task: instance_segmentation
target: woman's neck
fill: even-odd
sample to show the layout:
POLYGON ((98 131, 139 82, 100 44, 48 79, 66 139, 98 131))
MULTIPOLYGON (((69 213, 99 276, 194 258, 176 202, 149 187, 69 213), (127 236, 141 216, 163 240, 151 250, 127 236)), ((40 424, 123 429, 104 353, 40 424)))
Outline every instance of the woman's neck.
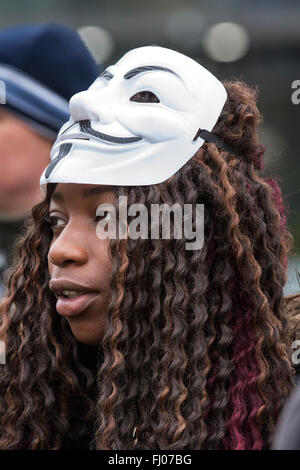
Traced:
POLYGON ((100 367, 102 360, 102 350, 101 345, 91 345, 78 342, 78 353, 80 362, 87 368, 91 370, 96 378, 98 368, 100 367))

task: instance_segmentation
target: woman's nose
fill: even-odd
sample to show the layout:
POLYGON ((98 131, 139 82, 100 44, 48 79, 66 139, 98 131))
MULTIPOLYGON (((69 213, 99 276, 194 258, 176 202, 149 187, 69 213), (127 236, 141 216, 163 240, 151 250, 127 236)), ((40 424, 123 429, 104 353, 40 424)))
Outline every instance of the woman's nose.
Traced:
POLYGON ((50 247, 48 254, 48 260, 53 264, 61 268, 64 265, 72 263, 79 265, 85 264, 88 260, 88 254, 86 246, 84 242, 84 238, 80 232, 71 233, 71 230, 67 230, 67 226, 60 234, 50 247))
POLYGON ((101 123, 108 123, 112 122, 114 118, 112 111, 112 103, 108 96, 105 96, 109 93, 105 90, 88 90, 86 91, 80 92, 74 95, 69 102, 69 106, 72 119, 77 122, 83 120, 99 121, 101 123))

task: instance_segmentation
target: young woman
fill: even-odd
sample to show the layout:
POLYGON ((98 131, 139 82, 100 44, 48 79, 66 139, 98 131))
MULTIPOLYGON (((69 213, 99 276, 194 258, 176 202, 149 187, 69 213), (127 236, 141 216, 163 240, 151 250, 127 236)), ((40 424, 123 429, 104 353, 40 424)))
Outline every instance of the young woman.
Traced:
MULTIPOLYGON (((153 46, 131 50, 116 64, 104 72, 88 91, 75 95, 70 102, 71 120, 61 131, 52 152, 52 161, 40 180, 46 198, 33 209, 26 233, 20 241, 18 258, 8 280, 7 296, 2 305, 2 336, 6 343, 6 364, 2 366, 0 382, 0 449, 190 449, 264 449, 269 447, 278 414, 293 385, 291 360, 287 343, 283 293, 291 237, 287 230, 281 194, 277 181, 263 176, 263 146, 259 145, 258 128, 261 117, 256 105, 257 91, 239 81, 220 82, 196 62, 177 52, 153 46), (138 203, 150 211, 153 204, 204 204, 204 242, 199 249, 186 249, 186 238, 116 237, 101 239, 96 227, 103 218, 96 210, 101 204, 111 204, 120 219, 119 196, 127 196, 127 206, 138 203)), ((175 220, 171 219, 171 232, 174 236, 175 220)))

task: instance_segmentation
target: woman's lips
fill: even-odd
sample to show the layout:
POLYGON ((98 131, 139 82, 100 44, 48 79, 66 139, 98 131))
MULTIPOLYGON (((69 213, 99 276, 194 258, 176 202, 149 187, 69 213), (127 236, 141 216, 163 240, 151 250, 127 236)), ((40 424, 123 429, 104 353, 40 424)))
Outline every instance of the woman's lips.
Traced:
POLYGON ((60 315, 71 316, 80 314, 83 311, 91 304, 96 297, 101 294, 94 292, 89 292, 87 293, 79 293, 78 297, 71 298, 60 296, 57 297, 56 310, 60 315))

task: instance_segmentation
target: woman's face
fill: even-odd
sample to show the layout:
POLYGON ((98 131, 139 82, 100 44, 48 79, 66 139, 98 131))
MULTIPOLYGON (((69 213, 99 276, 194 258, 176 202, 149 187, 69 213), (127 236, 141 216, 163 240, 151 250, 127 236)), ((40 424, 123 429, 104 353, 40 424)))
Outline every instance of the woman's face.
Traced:
POLYGON ((79 184, 63 184, 59 183, 51 197, 49 215, 53 223, 53 236, 48 255, 48 266, 51 279, 49 286, 57 298, 56 307, 58 314, 65 316, 76 339, 82 343, 91 344, 97 344, 101 342, 105 331, 108 302, 108 296, 110 292, 111 262, 108 249, 110 240, 97 238, 96 227, 99 219, 96 215, 97 207, 101 204, 115 204, 116 198, 112 186, 79 184))

